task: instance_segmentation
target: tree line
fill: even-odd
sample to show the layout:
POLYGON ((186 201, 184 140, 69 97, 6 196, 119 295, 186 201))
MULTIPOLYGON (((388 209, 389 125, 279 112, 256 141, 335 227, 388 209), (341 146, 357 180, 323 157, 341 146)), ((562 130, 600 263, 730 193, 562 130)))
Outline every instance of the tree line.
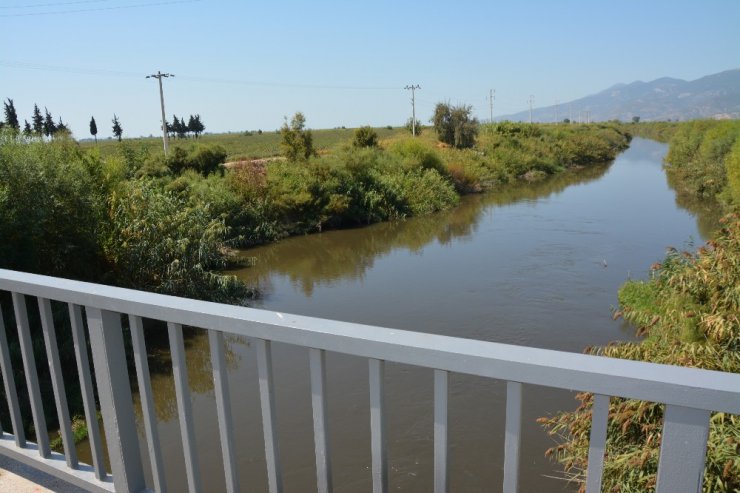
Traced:
POLYGON ((173 123, 166 122, 167 131, 170 137, 186 138, 191 133, 196 139, 204 132, 205 128, 204 124, 202 122, 199 114, 189 116, 188 122, 186 124, 184 117, 179 118, 173 114, 173 123))
POLYGON ((34 104, 34 108, 30 123, 25 119, 22 131, 16 108, 12 99, 9 98, 3 102, 5 118, 3 122, 0 122, 0 129, 5 128, 9 128, 16 132, 22 132, 24 136, 30 137, 35 136, 43 136, 50 138, 58 134, 69 134, 70 131, 67 125, 63 122, 61 116, 55 123, 53 116, 45 106, 43 115, 37 104, 34 104))
MULTIPOLYGON (((45 106, 42 114, 38 104, 34 104, 33 113, 31 117, 31 121, 25 120, 22 129, 13 99, 8 98, 3 102, 4 110, 4 120, 0 122, 0 130, 8 128, 27 137, 41 137, 52 138, 59 135, 71 136, 71 131, 67 124, 63 122, 61 115, 56 122, 49 110, 45 106)), ((189 115, 189 120, 185 124, 185 119, 173 115, 173 123, 165 122, 168 133, 173 137, 184 138, 191 134, 197 139, 204 132, 205 127, 199 114, 189 115)), ((113 135, 121 142, 124 129, 119 118, 114 114, 111 127, 113 135)), ((89 131, 97 143, 98 125, 93 115, 89 123, 89 131)))

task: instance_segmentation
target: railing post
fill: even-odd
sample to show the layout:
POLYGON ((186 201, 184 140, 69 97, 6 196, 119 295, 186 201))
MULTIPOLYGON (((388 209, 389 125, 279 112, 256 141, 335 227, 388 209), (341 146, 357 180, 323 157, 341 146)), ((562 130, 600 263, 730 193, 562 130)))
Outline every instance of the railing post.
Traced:
POLYGON ((328 433, 327 399, 326 392, 326 373, 325 352, 319 349, 309 348, 310 371, 314 432, 317 489, 319 493, 327 493, 332 491, 332 477, 328 433))
POLYGON ((443 370, 434 370, 434 489, 435 493, 446 493, 449 487, 448 466, 448 372, 443 370))
POLYGON ((264 439, 269 493, 281 493, 283 490, 279 448, 277 437, 277 428, 272 364, 271 341, 259 339, 255 341, 257 353, 257 361, 264 439))
POLYGON ((697 409, 674 405, 666 405, 658 467, 656 493, 701 493, 709 429, 710 412, 705 410, 697 409))
POLYGON ((369 368, 370 408, 371 440, 373 493, 386 493, 388 489, 388 475, 385 424, 384 379, 384 372, 385 362, 377 359, 369 359, 369 368))
POLYGON ((208 330, 209 341, 213 371, 214 389, 225 474, 226 488, 227 493, 236 493, 240 492, 238 480, 232 412, 225 351, 224 333, 216 330, 208 330))
POLYGON ((138 493, 146 488, 141 458, 124 347, 120 314, 87 306, 86 311, 97 386, 110 460, 114 486, 117 492, 138 493))
POLYGON ((46 458, 50 456, 51 452, 44 411, 40 391, 40 387, 29 323, 25 295, 13 292, 12 297, 18 331, 24 369, 34 425, 36 432, 36 438, 40 456, 46 458))
POLYGON ((50 299, 38 298, 38 302, 51 379, 58 419, 63 442, 63 448, 67 466, 73 469, 77 469, 79 465, 71 427, 71 423, 60 359, 50 299))
POLYGON ((609 396, 598 394, 593 395, 591 430, 589 442, 589 450, 587 472, 586 493, 599 493, 601 490, 602 480, 608 421, 609 403, 609 396))
POLYGON ((0 307, 0 370, 2 373, 5 392, 8 406, 10 414, 12 427, 15 438, 15 442, 18 447, 22 448, 26 446, 26 439, 21 417, 18 397, 10 355, 1 306, 0 307))
POLYGON ((168 323, 168 329, 177 407, 185 462, 185 470, 188 481, 188 491, 195 493, 202 491, 202 483, 198 458, 190 389, 188 381, 183 332, 182 325, 174 323, 168 323))
POLYGON ((146 346, 143 330, 143 322, 141 317, 129 315, 129 323, 132 339, 132 346, 139 390, 139 394, 147 443, 152 471, 153 488, 156 493, 167 493, 164 475, 164 467, 160 443, 150 375, 147 357, 146 346))
POLYGON ((69 304, 68 306, 77 366, 79 375, 85 416, 88 429, 88 435, 94 469, 96 478, 101 480, 106 477, 106 472, 98 420, 96 412, 94 395, 88 355, 87 342, 84 329, 81 305, 69 304))
POLYGON ((506 412, 505 425, 505 444, 503 490, 504 493, 516 493, 518 489, 519 463, 520 455, 521 429, 522 397, 522 383, 510 381, 507 384, 506 412))

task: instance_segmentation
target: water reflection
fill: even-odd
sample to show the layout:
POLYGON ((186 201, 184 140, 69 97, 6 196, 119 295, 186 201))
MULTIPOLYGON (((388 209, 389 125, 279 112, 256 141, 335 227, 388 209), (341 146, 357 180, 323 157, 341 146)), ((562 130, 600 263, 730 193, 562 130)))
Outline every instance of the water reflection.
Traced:
POLYGON ((276 275, 284 276, 305 295, 310 297, 318 285, 330 286, 340 279, 362 280, 368 270, 372 269, 377 260, 397 250, 418 252, 431 243, 446 245, 455 240, 463 241, 473 236, 483 215, 492 205, 506 205, 524 201, 536 201, 559 193, 571 186, 585 184, 600 179, 609 169, 609 163, 578 170, 571 170, 539 182, 519 184, 484 194, 464 197, 459 206, 451 210, 432 215, 400 221, 382 223, 359 229, 328 232, 286 239, 278 243, 243 251, 244 257, 256 257, 255 265, 230 272, 257 286, 268 297, 272 291, 271 279, 276 275))

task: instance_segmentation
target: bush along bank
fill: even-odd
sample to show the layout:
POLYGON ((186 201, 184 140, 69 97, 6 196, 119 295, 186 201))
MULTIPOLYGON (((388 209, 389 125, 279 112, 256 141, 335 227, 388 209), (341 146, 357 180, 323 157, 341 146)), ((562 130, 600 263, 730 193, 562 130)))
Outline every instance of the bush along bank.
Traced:
MULTIPOLYGON (((721 220, 722 226, 711 241, 694 252, 681 252, 670 248, 664 260, 652 266, 649 281, 628 281, 619 291, 620 314, 638 328, 638 333, 645 340, 586 349, 588 353, 620 358, 740 373, 740 216, 736 212, 740 203, 740 187, 735 187, 740 173, 740 125, 736 122, 697 121, 679 124, 671 140, 666 162, 666 170, 678 193, 711 200, 717 197, 728 214, 721 220)), ((654 490, 661 439, 663 406, 645 402, 611 398, 603 486, 604 491, 641 492, 654 490)), ((723 413, 714 413, 711 418, 703 492, 740 492, 740 417, 723 413)), ((547 452, 564 465, 566 477, 581 483, 583 491, 587 463, 592 394, 583 393, 578 396, 581 405, 573 412, 565 412, 539 420, 561 443, 547 452)))
POLYGON ((233 245, 248 247, 290 236, 428 214, 454 207, 462 194, 493 190, 521 179, 540 179, 568 168, 611 160, 629 144, 629 135, 614 126, 602 125, 531 125, 512 123, 483 125, 476 148, 462 150, 447 148, 437 142, 434 132, 426 131, 421 137, 394 137, 386 140, 362 139, 368 145, 346 143, 318 156, 310 153, 291 159, 245 161, 224 173, 206 173, 188 165, 170 165, 160 157, 142 157, 131 152, 122 155, 131 174, 155 180, 163 189, 173 193, 192 207, 206 207, 229 228, 233 245))

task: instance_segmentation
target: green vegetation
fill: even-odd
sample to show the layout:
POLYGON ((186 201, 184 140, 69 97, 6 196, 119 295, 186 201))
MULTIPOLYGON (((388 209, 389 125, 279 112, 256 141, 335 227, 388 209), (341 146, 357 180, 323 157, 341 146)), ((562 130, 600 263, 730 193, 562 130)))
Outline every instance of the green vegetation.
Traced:
POLYGON ((369 126, 364 126, 355 130, 352 146, 360 148, 369 147, 378 147, 378 133, 369 126))
POLYGON ((738 195, 731 193, 736 189, 734 180, 732 186, 727 187, 731 176, 733 180, 738 174, 737 164, 740 159, 736 142, 740 142, 740 121, 697 121, 681 125, 671 140, 671 145, 666 160, 667 164, 666 168, 669 178, 679 194, 683 194, 705 199, 718 198, 728 203, 737 202, 738 195))
POLYGON ((681 124, 673 122, 643 122, 636 124, 626 125, 624 129, 637 137, 641 137, 650 139, 665 143, 669 142, 674 133, 675 133, 681 124))
POLYGON ((420 120, 414 120, 413 118, 409 118, 405 124, 405 128, 408 133, 414 134, 418 136, 422 134, 423 128, 420 120))
MULTIPOLYGON (((621 315, 638 327, 638 334, 646 338, 638 343, 626 342, 587 350, 590 354, 740 373, 740 215, 730 212, 723 220, 723 226, 713 239, 695 253, 670 250, 662 262, 653 264, 649 281, 629 281, 619 291, 621 315)), ((679 124, 636 124, 645 133, 672 134, 666 165, 668 176, 678 193, 709 200, 718 197, 726 211, 737 210, 740 203, 740 188, 736 187, 740 168, 740 123, 732 121, 696 121, 679 124)), ((655 486, 662 427, 663 406, 646 402, 611 398, 603 488, 607 491, 634 492, 652 491, 655 486)), ((703 492, 740 492, 740 417, 715 412, 711 418, 703 492)), ((579 394, 580 407, 574 412, 566 412, 540 420, 562 443, 547 452, 564 465, 567 477, 583 484, 587 463, 592 394, 579 394)))
POLYGON ((281 136, 281 147, 286 158, 291 161, 305 161, 309 158, 316 155, 313 145, 313 136, 311 131, 305 128, 305 116, 298 111, 292 118, 289 125, 287 119, 280 130, 281 136))
MULTIPOLYGON (((126 138, 119 143, 80 145, 60 132, 53 137, 27 136, 10 127, 0 137, 0 267, 228 303, 243 303, 255 294, 236 278, 215 274, 234 262, 233 247, 259 244, 289 236, 427 214, 449 209, 458 203, 460 194, 496 189, 517 180, 543 177, 592 159, 609 160, 627 145, 628 137, 613 126, 562 127, 503 124, 484 127, 477 148, 462 150, 440 147, 433 131, 412 139, 401 129, 330 130, 316 132, 316 141, 325 143, 320 154, 299 113, 281 133, 204 137, 174 146, 165 158, 158 140, 143 142, 126 138), (236 152, 227 143, 239 140, 238 151, 250 156, 264 154, 271 159, 241 161, 226 167, 220 165, 236 152), (288 158, 275 157, 282 139, 288 158), (536 156, 525 158, 526 150, 536 151, 536 156)), ((74 367, 69 322, 64 306, 53 305, 63 366, 74 367)), ((37 312, 29 304, 29 315, 39 361, 45 359, 37 312)), ((68 373, 71 414, 81 415, 81 402, 74 372, 68 373)), ((7 293, 0 296, 7 327, 14 327, 7 293)), ((18 344, 16 331, 8 331, 10 349, 17 362, 18 344)), ((46 368, 41 371, 44 399, 52 399, 46 368)), ((48 406, 48 425, 54 427, 54 409, 48 406)), ((0 409, 0 421, 7 419, 6 410, 0 409)), ((39 111, 39 126, 46 122, 39 111)))
POLYGON ((470 148, 474 146, 476 137, 478 135, 479 123, 477 119, 471 116, 472 110, 472 106, 466 105, 452 106, 448 103, 438 103, 435 108, 434 114, 431 120, 438 137, 440 141, 445 143, 458 149, 470 148))

